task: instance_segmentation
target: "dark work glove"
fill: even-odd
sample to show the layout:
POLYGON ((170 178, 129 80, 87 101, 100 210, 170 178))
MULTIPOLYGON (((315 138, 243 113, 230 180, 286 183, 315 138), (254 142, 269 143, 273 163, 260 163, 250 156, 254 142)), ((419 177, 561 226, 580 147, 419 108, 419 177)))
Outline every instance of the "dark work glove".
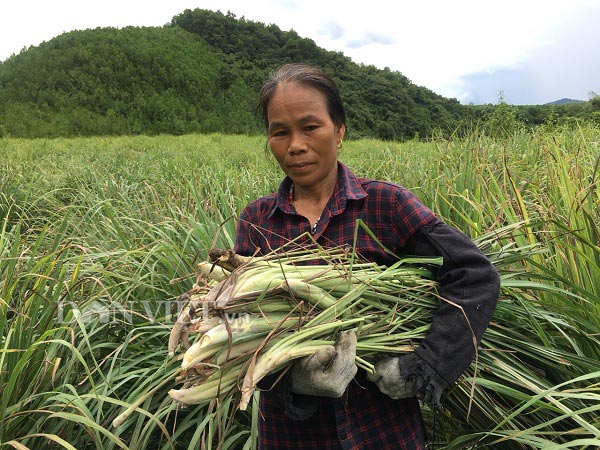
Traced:
POLYGON ((441 406, 440 400, 441 395, 448 385, 431 367, 415 354, 411 353, 405 356, 384 358, 375 364, 375 374, 368 374, 368 380, 376 383, 382 393, 394 399, 398 399, 416 396, 424 403, 436 408, 441 406))
POLYGON ((314 396, 333 397, 337 398, 341 397, 346 388, 357 372, 357 367, 355 363, 356 351, 356 335, 354 330, 340 331, 335 345, 321 348, 312 355, 301 359, 293 365, 291 373, 291 389, 292 393, 314 396))

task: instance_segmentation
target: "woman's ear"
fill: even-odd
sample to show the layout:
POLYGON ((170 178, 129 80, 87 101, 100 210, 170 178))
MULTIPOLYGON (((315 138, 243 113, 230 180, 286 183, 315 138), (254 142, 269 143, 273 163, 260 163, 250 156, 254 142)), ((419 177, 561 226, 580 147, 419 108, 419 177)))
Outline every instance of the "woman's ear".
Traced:
POLYGON ((344 124, 341 125, 337 127, 336 136, 336 140, 338 143, 342 142, 345 135, 346 128, 344 124))

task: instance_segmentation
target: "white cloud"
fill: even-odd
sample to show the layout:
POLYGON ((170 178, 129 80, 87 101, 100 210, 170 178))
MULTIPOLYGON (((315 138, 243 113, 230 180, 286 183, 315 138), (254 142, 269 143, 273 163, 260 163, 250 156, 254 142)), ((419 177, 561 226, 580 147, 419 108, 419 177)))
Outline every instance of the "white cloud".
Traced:
POLYGON ((356 39, 350 40, 346 43, 346 48, 353 49, 360 48, 374 44, 377 45, 391 45, 395 43, 395 39, 391 36, 385 34, 374 32, 366 32, 360 39, 356 39))
POLYGON ((342 38, 345 34, 345 29, 338 23, 333 21, 322 24, 318 31, 319 35, 327 38, 333 40, 337 40, 342 38))
POLYGON ((171 0, 167 1, 149 0, 104 0, 100 1, 80 0, 23 0, 19 1, 4 0, 0 1, 0 61, 15 53, 19 53, 22 48, 40 44, 68 31, 111 26, 117 27, 134 26, 159 26, 169 23, 172 17, 187 8, 196 8, 200 2, 196 0, 171 0))
POLYGON ((567 14, 553 29, 546 29, 537 46, 532 46, 524 57, 511 64, 501 65, 463 75, 449 88, 450 91, 459 92, 464 102, 496 102, 500 90, 504 92, 505 100, 510 103, 527 104, 541 104, 564 98, 587 100, 589 91, 600 89, 600 61, 598 57, 600 40, 597 25, 600 21, 600 8, 584 8, 577 14, 567 14))

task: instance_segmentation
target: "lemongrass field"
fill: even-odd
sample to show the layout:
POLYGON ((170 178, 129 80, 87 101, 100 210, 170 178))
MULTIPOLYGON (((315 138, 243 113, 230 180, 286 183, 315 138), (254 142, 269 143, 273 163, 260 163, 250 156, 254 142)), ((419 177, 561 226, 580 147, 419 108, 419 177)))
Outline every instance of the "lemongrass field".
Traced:
MULTIPOLYGON (((206 135, 35 140, 0 138, 0 449, 256 449, 257 408, 236 412, 236 403, 229 401, 187 408, 170 400, 166 392, 174 387, 180 361, 167 357, 167 338, 180 306, 178 296, 193 286, 195 265, 214 247, 233 247, 236 216, 250 200, 275 190, 283 176, 260 136, 206 135)), ((470 235, 497 266, 503 280, 500 303, 482 344, 481 356, 443 399, 443 410, 423 410, 433 448, 563 449, 600 448, 600 128, 585 126, 574 128, 521 130, 503 140, 475 132, 463 137, 394 143, 371 140, 346 141, 339 157, 358 175, 394 181, 412 190, 443 219, 470 235)))

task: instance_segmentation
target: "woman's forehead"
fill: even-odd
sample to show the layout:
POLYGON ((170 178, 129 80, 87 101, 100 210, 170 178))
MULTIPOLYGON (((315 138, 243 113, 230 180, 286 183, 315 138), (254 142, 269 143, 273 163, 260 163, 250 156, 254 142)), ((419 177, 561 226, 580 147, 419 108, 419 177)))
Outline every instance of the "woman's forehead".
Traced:
POLYGON ((276 88, 268 104, 268 113, 270 120, 272 115, 295 113, 304 115, 311 114, 328 114, 327 101, 325 96, 318 90, 312 87, 296 83, 281 83, 276 88))

